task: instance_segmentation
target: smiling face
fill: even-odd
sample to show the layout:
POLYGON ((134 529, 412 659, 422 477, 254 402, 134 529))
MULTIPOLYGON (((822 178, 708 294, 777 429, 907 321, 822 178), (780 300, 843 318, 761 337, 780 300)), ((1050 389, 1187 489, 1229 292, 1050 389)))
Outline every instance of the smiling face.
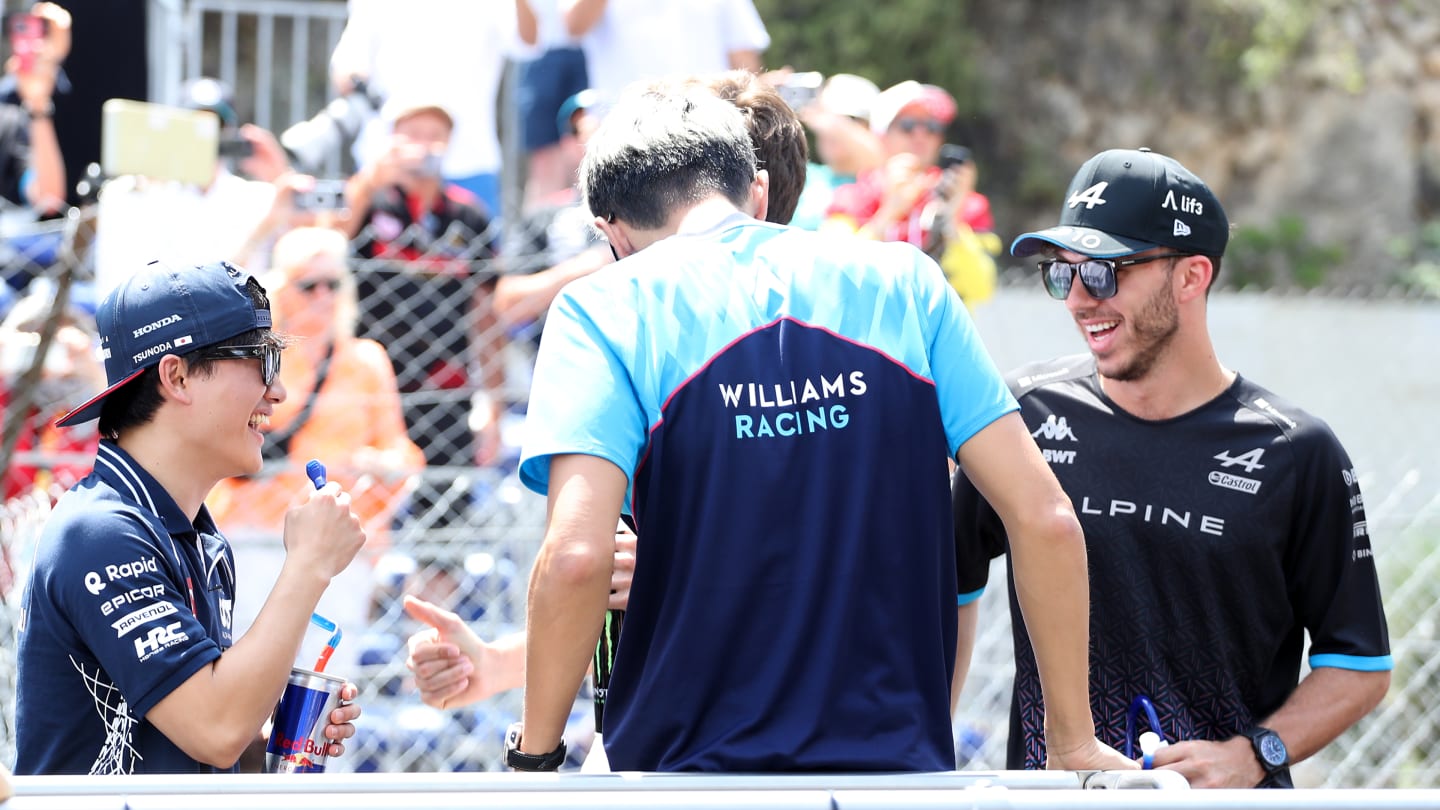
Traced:
MULTIPOLYGON (((1118 290, 1112 298, 1096 300, 1077 279, 1064 301, 1095 359, 1099 373, 1109 379, 1126 382, 1137 381, 1147 376, 1170 348, 1180 327, 1180 314, 1173 283, 1176 257, 1116 269, 1118 290)), ((1090 257, 1061 250, 1057 255, 1062 261, 1079 262, 1090 257)), ((1138 258, 1167 251, 1155 249, 1125 258, 1138 258)))
POLYGON ((192 418, 186 420, 191 439, 197 451, 194 458, 206 460, 218 478, 258 473, 262 465, 261 447, 266 439, 260 431, 267 423, 275 405, 285 400, 286 390, 278 377, 267 387, 262 378, 262 361, 257 358, 211 360, 206 371, 191 369, 186 375, 186 385, 193 399, 192 418))

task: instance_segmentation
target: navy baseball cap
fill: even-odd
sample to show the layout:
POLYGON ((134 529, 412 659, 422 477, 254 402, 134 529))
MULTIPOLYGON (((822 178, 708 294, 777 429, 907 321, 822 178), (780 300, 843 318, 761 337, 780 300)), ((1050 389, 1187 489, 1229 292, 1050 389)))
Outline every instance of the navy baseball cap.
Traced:
POLYGON ((1204 182, 1174 159, 1143 148, 1134 150, 1120 149, 1104 151, 1085 162, 1070 182, 1057 226, 1020 235, 1011 245, 1011 254, 1020 257, 1032 255, 1051 245, 1096 258, 1112 258, 1162 246, 1183 252, 1218 257, 1223 254, 1229 239, 1229 221, 1217 198, 1204 182))
POLYGON ((108 388, 54 422, 58 428, 99 418, 104 399, 169 354, 186 354, 252 330, 272 327, 270 309, 256 307, 245 287, 252 274, 227 262, 175 268, 153 261, 108 293, 95 312, 108 388))

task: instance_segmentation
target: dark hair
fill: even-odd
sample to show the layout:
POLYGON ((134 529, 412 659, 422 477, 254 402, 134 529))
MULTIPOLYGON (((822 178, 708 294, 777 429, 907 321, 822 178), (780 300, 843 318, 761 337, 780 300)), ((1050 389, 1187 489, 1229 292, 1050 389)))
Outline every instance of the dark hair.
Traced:
POLYGON ((662 228, 673 211, 719 193, 738 206, 745 206, 756 171, 754 150, 741 113, 706 89, 658 85, 627 95, 608 112, 604 122, 588 142, 580 173, 582 195, 593 215, 612 221, 620 219, 636 229, 662 228))
POLYGON ((808 142, 803 126, 793 110, 774 89, 750 71, 734 70, 720 74, 702 82, 721 98, 732 103, 741 111, 757 157, 758 168, 767 170, 769 177, 769 199, 766 220, 778 224, 787 224, 792 219, 805 183, 808 158, 808 142))
MULTIPOLYGON (((111 439, 118 439, 122 432, 151 422, 163 401, 160 393, 158 363, 145 369, 140 375, 106 397, 102 403, 99 424, 100 436, 111 439)), ((283 347, 284 340, 270 329, 252 329, 181 355, 191 373, 205 377, 212 375, 215 360, 199 357, 202 351, 209 348, 270 343, 283 347)), ((269 309, 268 298, 259 283, 252 276, 246 283, 246 289, 256 309, 269 309)))

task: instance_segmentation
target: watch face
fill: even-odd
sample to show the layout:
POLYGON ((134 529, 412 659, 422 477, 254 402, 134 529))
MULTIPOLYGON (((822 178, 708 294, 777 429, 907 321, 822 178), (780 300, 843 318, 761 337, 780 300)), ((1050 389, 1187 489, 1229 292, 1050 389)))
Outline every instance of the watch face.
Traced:
POLYGON ((1272 732, 1262 736, 1259 740, 1259 748, 1264 761, 1271 767, 1279 767, 1285 764, 1287 757, 1287 751, 1280 737, 1272 732))

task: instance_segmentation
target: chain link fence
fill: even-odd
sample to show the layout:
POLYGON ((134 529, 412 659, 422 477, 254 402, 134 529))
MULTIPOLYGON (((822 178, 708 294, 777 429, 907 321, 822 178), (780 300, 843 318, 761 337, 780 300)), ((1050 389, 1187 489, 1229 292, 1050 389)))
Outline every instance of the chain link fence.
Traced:
MULTIPOLYGON (((319 611, 343 625, 344 640, 328 668, 358 683, 365 712, 346 754, 331 770, 406 772, 498 770, 505 727, 519 715, 518 689, 460 711, 440 711, 421 705, 404 664, 406 637, 421 628, 400 607, 403 594, 418 594, 458 612, 486 639, 522 630, 527 577, 543 532, 544 500, 523 489, 514 473, 537 326, 498 321, 487 305, 497 276, 510 268, 542 268, 553 259, 517 252, 492 259, 468 248, 474 236, 442 242, 462 247, 404 259, 356 259, 351 263, 360 293, 359 334, 385 344, 394 365, 409 436, 424 450, 427 463, 390 521, 389 546, 359 562, 328 591, 319 611), (481 393, 503 404, 499 447, 479 466, 472 420, 481 393)), ((1393 688, 1377 711, 1296 772, 1302 783, 1318 786, 1426 786, 1440 782, 1440 710, 1440 556, 1430 553, 1440 539, 1440 429, 1431 412, 1440 398, 1440 381, 1425 358, 1440 337, 1440 309, 1431 301, 1330 295, 1270 296, 1221 292, 1212 299, 1212 331, 1227 363, 1328 419, 1350 451, 1361 479, 1389 612, 1396 667, 1393 688)), ((1002 769, 1012 668, 1007 610, 1002 586, 992 587, 982 602, 981 635, 954 728, 963 768, 1002 769)), ((42 489, 28 488, 0 505, 0 634, 0 761, 14 762, 14 631, 28 558, 51 506, 68 481, 42 476, 42 489)), ((975 317, 1002 369, 1039 356, 1081 350, 1062 311, 1035 290, 1002 287, 975 317)), ((271 533, 235 535, 238 577, 263 594, 283 555, 276 525, 271 533)), ((578 759, 592 731, 588 694, 577 695, 569 736, 578 759)), ((35 445, 12 458, 45 472, 75 458, 35 445)), ((33 276, 58 278, 57 264, 36 264, 25 269, 33 276)), ((316 635, 296 659, 303 666, 322 639, 316 635)), ((352 244, 362 246, 376 234, 365 231, 352 244)))

